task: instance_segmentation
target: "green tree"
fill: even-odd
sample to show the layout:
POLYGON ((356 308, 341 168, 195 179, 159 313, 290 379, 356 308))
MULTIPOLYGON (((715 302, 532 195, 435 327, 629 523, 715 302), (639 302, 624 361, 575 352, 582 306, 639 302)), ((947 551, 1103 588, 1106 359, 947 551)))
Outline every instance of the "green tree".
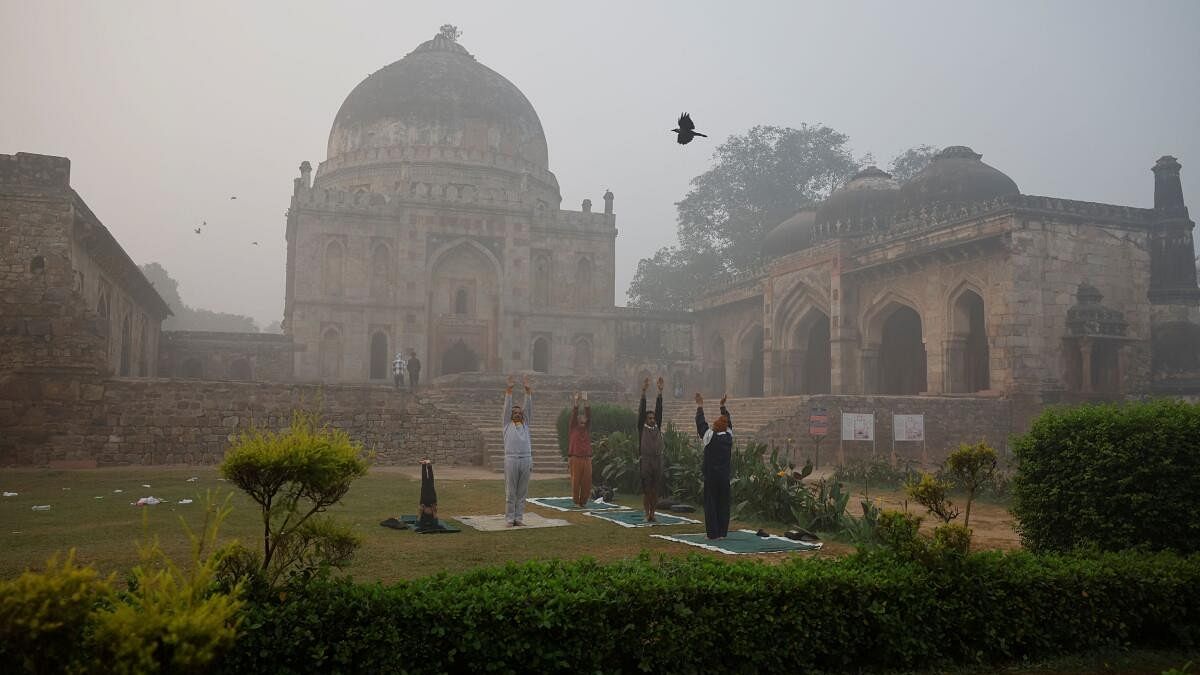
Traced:
POLYGON ((162 327, 165 330, 200 330, 238 332, 258 332, 258 327, 251 317, 202 309, 195 309, 185 304, 180 295, 178 282, 172 278, 164 267, 155 261, 140 266, 141 271, 170 308, 173 315, 165 320, 162 327))
POLYGON ((909 180, 925 168, 941 149, 930 145, 921 145, 909 148, 892 159, 888 167, 888 172, 892 174, 893 178, 902 183, 909 180))
POLYGON ((949 492, 952 486, 947 482, 938 478, 931 474, 922 472, 919 479, 906 485, 906 492, 909 498, 925 507, 928 512, 936 516, 945 523, 949 523, 959 515, 959 509, 948 498, 949 492))
POLYGON ((965 490, 967 495, 964 519, 964 526, 969 526, 972 504, 978 491, 991 479, 997 468, 997 452, 983 441, 973 445, 963 444, 948 456, 944 465, 945 470, 949 473, 956 485, 965 490))
POLYGON ((713 167, 693 179, 688 194, 677 205, 679 246, 662 248, 651 258, 641 261, 629 291, 630 305, 668 309, 685 309, 706 283, 752 268, 760 260, 762 239, 768 231, 803 208, 818 202, 852 175, 857 165, 848 147, 848 137, 820 124, 795 128, 756 125, 744 134, 732 136, 715 149, 713 167))
POLYGON ((288 430, 281 432, 252 429, 242 434, 227 452, 220 468, 222 476, 247 493, 261 508, 263 528, 263 553, 260 569, 272 584, 286 574, 310 572, 311 563, 338 566, 347 561, 354 548, 354 537, 325 521, 309 521, 312 517, 338 502, 348 491, 352 482, 366 473, 367 465, 360 446, 341 430, 318 426, 315 414, 296 412, 288 430))

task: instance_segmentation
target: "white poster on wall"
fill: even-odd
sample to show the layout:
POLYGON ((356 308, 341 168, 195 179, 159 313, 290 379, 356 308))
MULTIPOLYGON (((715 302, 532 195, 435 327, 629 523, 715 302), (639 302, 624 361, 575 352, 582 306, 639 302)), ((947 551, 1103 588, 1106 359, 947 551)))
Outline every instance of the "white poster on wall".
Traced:
POLYGON ((848 413, 842 412, 842 432, 841 439, 851 441, 874 441, 874 413, 848 413))
POLYGON ((900 415, 898 414, 893 416, 894 441, 925 441, 925 436, 923 414, 900 415))

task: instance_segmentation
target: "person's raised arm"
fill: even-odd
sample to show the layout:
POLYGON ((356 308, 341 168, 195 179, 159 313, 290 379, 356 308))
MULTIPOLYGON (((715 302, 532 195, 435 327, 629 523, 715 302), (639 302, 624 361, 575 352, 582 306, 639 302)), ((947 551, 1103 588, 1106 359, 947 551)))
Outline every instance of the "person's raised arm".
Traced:
POLYGON ((644 425, 646 416, 646 391, 649 385, 649 378, 646 378, 643 383, 639 405, 636 432, 640 438, 641 429, 644 425))
POLYGON ((731 429, 733 428, 732 419, 730 415, 728 410, 725 405, 727 398, 727 394, 724 394, 720 402, 720 411, 721 415, 725 416, 728 423, 728 427, 731 429))
POLYGON ((660 376, 657 381, 657 394, 655 407, 656 423, 660 428, 665 428, 665 424, 663 418, 663 403, 662 394, 664 386, 664 379, 660 376))
POLYGON ((694 397, 697 407, 696 417, 695 418, 698 435, 703 438, 709 427, 705 419, 703 408, 703 400, 701 394, 696 393, 694 397))
POLYGON ((506 428, 511 423, 512 393, 514 383, 512 375, 508 376, 508 383, 505 392, 504 406, 501 419, 502 428, 506 428))
POLYGON ((578 425, 578 411, 580 399, 580 395, 578 392, 574 394, 573 403, 569 420, 569 429, 575 429, 578 425))

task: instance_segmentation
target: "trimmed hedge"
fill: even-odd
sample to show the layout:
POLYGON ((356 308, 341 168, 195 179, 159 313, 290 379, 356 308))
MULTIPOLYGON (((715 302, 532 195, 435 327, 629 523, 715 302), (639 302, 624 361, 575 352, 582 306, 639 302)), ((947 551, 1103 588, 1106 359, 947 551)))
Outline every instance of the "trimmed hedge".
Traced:
POLYGON ((925 667, 954 663, 991 663, 1082 652, 1100 648, 1194 648, 1200 638, 1200 557, 1125 552, 1082 557, 989 553, 947 558, 926 566, 879 551, 840 559, 796 559, 775 566, 751 562, 726 563, 702 555, 651 562, 648 557, 604 566, 591 561, 512 564, 459 575, 439 575, 390 587, 326 581, 250 603, 235 652, 223 666, 225 672, 577 672, 796 672, 925 667))
MULTIPOLYGON (((621 405, 600 403, 591 406, 592 419, 591 426, 591 435, 594 443, 618 431, 631 434, 636 433, 637 421, 637 412, 621 405)), ((557 439, 562 457, 567 458, 569 447, 569 421, 571 409, 568 407, 561 410, 556 420, 557 439)), ((581 405, 581 415, 585 406, 581 405)))
POLYGON ((1080 546, 1094 546, 1104 551, 1138 547, 1200 553, 1200 406, 1168 400, 1123 405, 1093 405, 1045 410, 1034 422, 1029 432, 1015 440, 1013 447, 1019 462, 1012 484, 1013 510, 1024 545, 1032 551, 1065 551, 1080 546))

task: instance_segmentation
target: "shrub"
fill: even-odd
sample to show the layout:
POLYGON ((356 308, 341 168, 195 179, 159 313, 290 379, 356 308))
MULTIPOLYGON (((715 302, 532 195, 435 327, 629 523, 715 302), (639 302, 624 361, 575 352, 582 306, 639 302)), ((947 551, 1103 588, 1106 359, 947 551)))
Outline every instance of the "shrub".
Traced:
POLYGON ((676 500, 700 503, 703 493, 703 478, 701 470, 703 456, 699 438, 694 434, 677 431, 672 423, 668 423, 664 433, 664 456, 667 490, 676 500))
POLYGON ((223 506, 216 506, 210 497, 206 501, 204 523, 198 535, 184 525, 192 545, 192 564, 188 570, 182 569, 163 552, 156 540, 139 548, 141 563, 134 568, 129 590, 110 608, 96 613, 93 638, 98 657, 106 672, 138 674, 145 673, 205 673, 234 643, 242 604, 236 586, 231 593, 217 592, 214 580, 219 558, 206 552, 215 546, 220 523, 229 515, 228 497, 223 506))
POLYGON ((27 571, 13 580, 0 580, 0 662, 30 672, 74 672, 85 660, 85 641, 87 625, 97 605, 110 597, 112 578, 101 579, 92 567, 80 567, 75 562, 75 551, 71 550, 60 563, 58 554, 50 558, 43 572, 27 571))
MULTIPOLYGON (((637 424, 637 412, 623 406, 614 404, 598 403, 591 406, 591 435, 594 443, 609 437, 614 431, 629 434, 635 433, 637 424)), ((563 457, 567 457, 569 446, 569 422, 571 407, 561 409, 556 422, 557 438, 559 447, 563 457)))
POLYGON ((368 467, 360 446, 351 441, 345 431, 318 426, 315 416, 297 411, 288 430, 279 433, 254 429, 242 434, 228 451, 220 467, 223 476, 247 493, 261 508, 263 528, 263 548, 261 568, 268 582, 273 585, 290 575, 301 574, 313 565, 303 555, 310 552, 337 551, 338 556, 325 562, 333 566, 347 559, 341 550, 346 541, 342 533, 335 534, 339 541, 326 545, 315 542, 312 538, 330 530, 305 526, 310 518, 338 502, 346 494, 353 480, 365 474, 368 467))
POLYGON ((964 519, 964 526, 969 526, 969 522, 972 504, 976 496, 992 478, 997 469, 997 456, 995 450, 982 441, 974 445, 963 444, 956 450, 949 454, 944 464, 945 471, 950 475, 953 484, 966 492, 966 503, 964 519))
POLYGON ((1116 550, 1138 546, 1187 552, 1200 552, 1200 427, 1200 406, 1167 400, 1121 405, 1093 405, 1045 410, 1033 423, 1030 430, 1013 443, 1018 465, 1013 481, 1013 511, 1024 545, 1034 551, 1066 550, 1089 543, 1103 550, 1116 550))
POLYGON ((593 476, 600 476, 603 484, 623 492, 637 494, 641 492, 640 473, 640 458, 636 439, 630 434, 623 432, 614 432, 595 445, 593 459, 593 476))
POLYGON ((282 599, 276 593, 249 607, 236 651, 224 665, 224 672, 613 672, 866 672, 940 668, 952 664, 993 664, 1108 648, 1195 648, 1200 624, 1200 558, 1161 554, 1114 553, 1091 557, 988 552, 963 556, 952 564, 924 565, 881 552, 836 559, 792 559, 776 565, 721 561, 702 556, 651 561, 648 557, 614 563, 539 561, 427 578, 390 586, 323 581, 297 588, 282 599))
POLYGON ((947 498, 952 484, 923 471, 919 478, 906 486, 906 493, 910 499, 925 507, 928 512, 941 519, 944 523, 948 523, 959 515, 959 509, 947 498))

